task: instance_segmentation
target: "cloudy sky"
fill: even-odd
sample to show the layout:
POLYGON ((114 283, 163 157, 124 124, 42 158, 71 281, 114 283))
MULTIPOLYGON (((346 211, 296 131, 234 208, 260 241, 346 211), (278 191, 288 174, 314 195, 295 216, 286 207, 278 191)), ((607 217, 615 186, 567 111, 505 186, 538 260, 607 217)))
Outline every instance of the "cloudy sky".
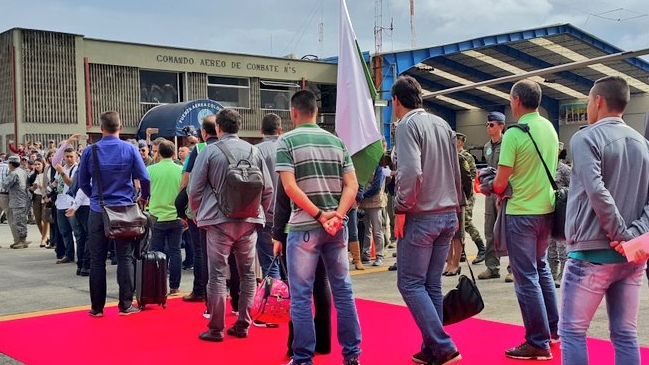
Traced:
MULTIPOLYGON (((281 56, 292 54, 299 58, 305 55, 324 57, 337 55, 340 0, 157 0, 118 0, 104 1, 70 0, 0 0, 0 32, 15 27, 51 30, 80 34, 93 38, 260 55, 281 56)), ((415 0, 414 37, 416 48, 427 47, 489 35, 568 22, 597 37, 626 50, 649 48, 649 0, 537 0, 533 2, 516 0, 415 0)), ((411 48, 411 31, 408 0, 348 0, 348 6, 354 29, 362 49, 374 53, 375 46, 374 33, 375 25, 383 26, 383 52, 411 48), (378 14, 382 14, 382 22, 377 22, 378 14)))

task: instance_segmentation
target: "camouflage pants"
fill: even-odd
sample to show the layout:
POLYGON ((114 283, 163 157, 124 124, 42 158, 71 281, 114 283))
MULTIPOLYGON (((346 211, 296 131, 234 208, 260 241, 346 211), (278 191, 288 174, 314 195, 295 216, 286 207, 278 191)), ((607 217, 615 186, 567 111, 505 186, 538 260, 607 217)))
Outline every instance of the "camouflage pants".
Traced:
POLYGON ((476 242, 477 240, 481 240, 480 233, 473 223, 472 218, 473 214, 473 210, 475 202, 475 195, 473 195, 467 200, 467 204, 465 212, 465 230, 471 237, 472 241, 476 242))

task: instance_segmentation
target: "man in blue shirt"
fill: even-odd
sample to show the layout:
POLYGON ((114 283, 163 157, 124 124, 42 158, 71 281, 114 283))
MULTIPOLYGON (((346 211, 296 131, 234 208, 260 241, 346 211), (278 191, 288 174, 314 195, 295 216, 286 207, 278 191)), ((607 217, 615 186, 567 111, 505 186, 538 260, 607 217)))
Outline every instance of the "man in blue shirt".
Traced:
MULTIPOLYGON (((139 179, 141 186, 141 201, 146 201, 150 194, 150 179, 142 159, 134 145, 119 139, 119 135, 122 128, 119 114, 114 111, 107 111, 100 116, 101 123, 102 139, 96 143, 97 153, 104 203, 108 205, 124 205, 133 203, 134 188, 132 179, 139 179)), ((89 315, 95 317, 102 317, 106 298, 106 273, 105 264, 109 240, 104 233, 99 194, 97 184, 91 183, 94 179, 94 163, 92 149, 83 154, 79 172, 79 186, 90 199, 90 211, 88 224, 90 257, 90 285, 91 307, 89 315)), ((134 267, 132 258, 134 247, 132 240, 118 240, 114 243, 118 262, 117 277, 119 288, 119 315, 127 315, 139 312, 132 304, 134 288, 134 267)))

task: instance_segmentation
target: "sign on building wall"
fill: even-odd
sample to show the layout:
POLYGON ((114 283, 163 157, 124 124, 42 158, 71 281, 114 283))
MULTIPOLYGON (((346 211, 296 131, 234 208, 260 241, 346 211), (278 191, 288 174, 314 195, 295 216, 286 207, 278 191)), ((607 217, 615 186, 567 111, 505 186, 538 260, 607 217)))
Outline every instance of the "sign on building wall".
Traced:
POLYGON ((564 104, 560 106, 559 115, 559 121, 565 124, 580 124, 587 123, 587 102, 581 102, 579 103, 564 104))

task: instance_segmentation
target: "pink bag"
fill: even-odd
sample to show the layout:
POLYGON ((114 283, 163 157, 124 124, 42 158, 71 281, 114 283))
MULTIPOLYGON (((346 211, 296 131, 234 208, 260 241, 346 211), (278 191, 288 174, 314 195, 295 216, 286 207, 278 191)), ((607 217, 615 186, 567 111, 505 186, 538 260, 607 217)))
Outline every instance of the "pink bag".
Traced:
MULTIPOLYGON (((266 275, 262 280, 256 291, 250 313, 253 320, 258 320, 263 322, 276 324, 281 323, 285 323, 290 321, 290 308, 291 300, 288 286, 286 282, 266 275)), ((282 260, 275 256, 270 266, 279 260, 279 265, 285 276, 287 276, 282 260)))

